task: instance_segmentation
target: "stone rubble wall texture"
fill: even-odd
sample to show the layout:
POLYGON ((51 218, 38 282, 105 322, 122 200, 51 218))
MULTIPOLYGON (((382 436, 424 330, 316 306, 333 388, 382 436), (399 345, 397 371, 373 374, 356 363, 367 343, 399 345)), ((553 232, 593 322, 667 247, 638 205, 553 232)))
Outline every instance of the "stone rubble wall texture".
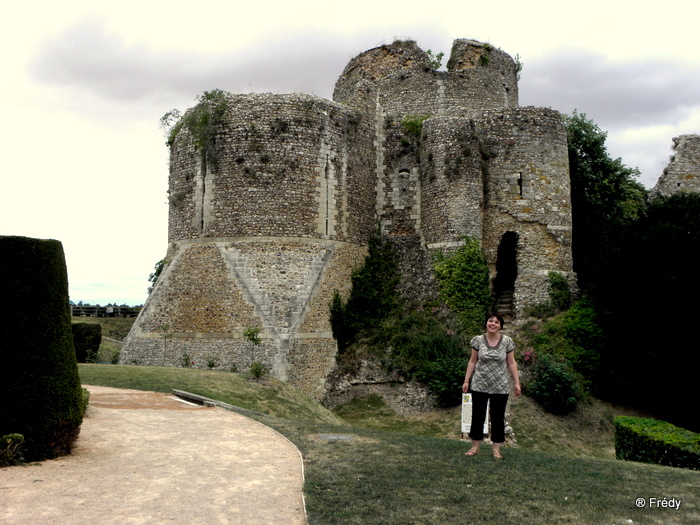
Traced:
POLYGON ((548 298, 547 272, 560 271, 575 283, 571 255, 571 214, 566 134, 560 114, 549 109, 518 107, 517 66, 509 55, 487 44, 461 39, 454 42, 446 71, 433 71, 429 56, 412 41, 399 41, 364 52, 351 60, 336 83, 333 102, 305 94, 226 95, 226 110, 213 139, 213 158, 203 158, 187 128, 180 129, 171 147, 169 187, 169 246, 164 270, 122 348, 121 362, 169 366, 210 366, 245 371, 254 359, 269 366, 274 376, 286 380, 318 399, 323 397, 337 350, 329 322, 329 305, 336 290, 347 297, 352 271, 363 264, 369 236, 377 224, 393 240, 400 257, 401 291, 409 300, 426 301, 438 296, 431 263, 434 250, 454 251, 468 234, 481 240, 493 278, 497 276, 498 249, 505 235, 516 236, 517 278, 514 285, 516 313, 548 298), (262 342, 257 348, 242 335, 250 327, 260 327, 262 342))
POLYGON ((673 138, 673 154, 668 165, 665 169, 651 193, 651 197, 669 196, 679 192, 700 192, 700 135, 690 134, 673 138))

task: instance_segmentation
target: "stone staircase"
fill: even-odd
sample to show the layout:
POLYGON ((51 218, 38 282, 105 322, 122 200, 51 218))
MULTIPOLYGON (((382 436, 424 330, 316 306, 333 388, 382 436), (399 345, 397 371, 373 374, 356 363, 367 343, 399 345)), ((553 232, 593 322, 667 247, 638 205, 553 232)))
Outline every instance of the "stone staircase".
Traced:
POLYGON ((503 316, 506 325, 508 325, 514 320, 514 290, 502 290, 496 297, 496 304, 495 302, 496 312, 503 316))

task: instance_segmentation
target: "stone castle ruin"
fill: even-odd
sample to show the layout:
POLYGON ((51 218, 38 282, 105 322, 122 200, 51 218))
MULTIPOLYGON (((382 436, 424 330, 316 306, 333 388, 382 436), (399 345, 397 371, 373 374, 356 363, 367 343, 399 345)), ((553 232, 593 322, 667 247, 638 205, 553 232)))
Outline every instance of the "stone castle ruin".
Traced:
POLYGON ((446 71, 434 71, 430 57, 412 41, 399 41, 364 52, 350 61, 337 82, 332 101, 304 94, 224 94, 215 131, 205 145, 184 126, 172 138, 169 183, 169 245, 164 269, 122 348, 121 362, 148 365, 179 365, 190 359, 198 368, 213 365, 245 371, 253 360, 268 364, 273 375, 320 399, 326 378, 334 367, 337 348, 329 323, 329 305, 335 290, 348 294, 352 270, 363 264, 369 236, 378 224, 399 250, 402 275, 401 292, 417 302, 437 294, 431 263, 432 251, 456 249, 467 235, 480 239, 490 268, 494 294, 508 298, 517 317, 528 306, 548 300, 548 271, 561 272, 575 285, 571 251, 571 208, 566 133, 561 115, 556 110, 518 106, 518 66, 509 55, 487 44, 461 39, 454 42, 446 71), (260 328, 261 344, 255 346, 243 334, 251 328, 260 328))
POLYGON ((651 197, 668 196, 681 192, 700 192, 700 136, 695 134, 689 134, 675 137, 672 144, 673 153, 669 162, 651 193, 651 197))

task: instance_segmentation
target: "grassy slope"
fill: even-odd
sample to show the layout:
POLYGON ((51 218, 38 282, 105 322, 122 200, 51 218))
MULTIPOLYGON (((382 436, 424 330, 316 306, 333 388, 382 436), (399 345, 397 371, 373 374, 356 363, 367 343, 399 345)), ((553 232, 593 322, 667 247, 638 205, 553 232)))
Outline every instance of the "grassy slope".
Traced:
MULTIPOLYGON (((595 427, 585 417, 574 425, 564 422, 555 430, 551 421, 537 425, 538 414, 530 415, 535 432, 528 447, 508 449, 506 459, 499 462, 488 456, 488 446, 478 458, 465 458, 466 445, 451 431, 458 428, 459 412, 447 410, 420 417, 400 418, 377 400, 360 401, 339 411, 352 425, 345 424, 307 397, 275 379, 253 382, 244 374, 194 369, 82 364, 79 371, 85 384, 163 391, 179 388, 270 415, 254 418, 280 431, 297 445, 303 454, 306 480, 305 493, 310 524, 424 524, 481 523, 700 523, 700 472, 583 456, 586 446, 572 454, 555 454, 544 451, 549 433, 565 434, 575 428, 595 427), (634 501, 640 497, 674 497, 682 501, 681 510, 637 508, 634 501), (325 440, 326 434, 350 436, 349 440, 325 440), (453 435, 452 439, 434 436, 453 435)), ((518 429, 515 409, 512 422, 521 442, 528 434, 518 429)), ((572 452, 572 447, 554 447, 560 452, 572 452)), ((582 441, 572 434, 568 442, 582 441)))

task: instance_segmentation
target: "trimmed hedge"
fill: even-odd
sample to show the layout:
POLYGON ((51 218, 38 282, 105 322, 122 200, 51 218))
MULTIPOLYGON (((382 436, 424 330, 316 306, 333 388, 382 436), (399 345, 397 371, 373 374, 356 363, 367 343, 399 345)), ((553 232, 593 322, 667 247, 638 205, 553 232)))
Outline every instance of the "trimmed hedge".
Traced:
POLYGON ((666 422, 653 419, 619 416, 614 420, 615 432, 614 440, 617 459, 635 461, 696 470, 700 470, 700 434, 683 429, 666 422))
POLYGON ((72 332, 77 361, 79 363, 91 363, 96 362, 102 336, 102 328, 100 324, 94 323, 72 323, 72 332))
POLYGON ((69 453, 77 438, 82 420, 82 394, 73 342, 69 306, 67 271, 62 244, 56 240, 42 240, 23 237, 0 236, 0 316, 0 424, 0 435, 22 434, 25 440, 23 454, 25 461, 38 461, 69 453))

